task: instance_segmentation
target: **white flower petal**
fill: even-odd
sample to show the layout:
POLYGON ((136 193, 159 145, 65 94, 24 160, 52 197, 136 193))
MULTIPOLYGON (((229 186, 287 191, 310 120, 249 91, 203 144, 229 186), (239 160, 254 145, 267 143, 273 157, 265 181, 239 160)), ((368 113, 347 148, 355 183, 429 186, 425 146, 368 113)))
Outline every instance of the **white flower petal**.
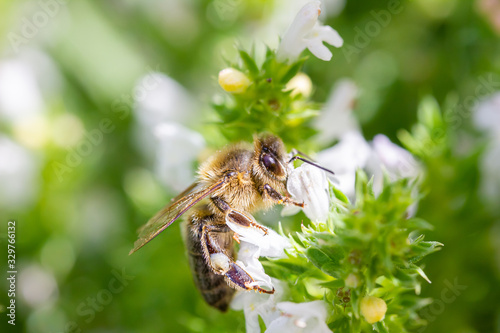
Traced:
POLYGON ((272 279, 272 283, 275 287, 275 293, 271 295, 269 294, 262 294, 253 292, 241 291, 237 292, 231 303, 231 308, 235 310, 243 310, 245 315, 246 325, 246 333, 260 332, 259 317, 260 315, 266 326, 270 326, 271 322, 280 317, 281 312, 277 309, 276 304, 284 293, 282 283, 276 279, 272 279))
POLYGON ((332 332, 325 323, 327 315, 326 304, 322 301, 314 301, 312 302, 297 303, 287 302, 282 302, 277 304, 277 308, 281 310, 282 312, 281 316, 272 322, 267 328, 266 333, 291 332, 317 332, 321 333, 332 332))
POLYGON ((338 48, 342 47, 343 45, 343 40, 342 38, 337 31, 330 26, 316 26, 315 30, 321 40, 329 44, 338 48))
POLYGON ((379 134, 374 137, 372 144, 374 151, 386 169, 397 178, 416 177, 420 172, 420 168, 418 163, 410 152, 391 142, 385 135, 379 134))
POLYGON ((351 131, 342 135, 340 141, 332 147, 322 151, 318 154, 317 159, 319 164, 333 171, 336 174, 332 177, 338 188, 353 201, 355 197, 355 173, 358 168, 364 168, 373 154, 370 146, 359 131, 351 131))
POLYGON ((278 308, 285 313, 297 316, 316 317, 325 320, 327 315, 327 312, 325 307, 325 303, 322 301, 313 301, 311 302, 298 303, 288 302, 282 302, 277 305, 278 308))
POLYGON ((318 38, 312 38, 314 39, 309 39, 305 41, 307 47, 313 55, 320 59, 325 61, 329 61, 331 59, 332 55, 331 51, 323 44, 323 41, 318 38))
POLYGON ((321 12, 321 1, 312 1, 307 4, 299 11, 294 20, 284 35, 278 48, 277 57, 279 61, 295 61, 306 47, 316 56, 321 59, 326 61, 330 60, 332 55, 328 48, 323 43, 324 41, 337 47, 341 46, 343 42, 341 37, 330 27, 324 27, 317 24, 319 16, 321 12))
POLYGON ((344 134, 341 138, 340 142, 334 146, 323 151, 318 154, 317 159, 319 164, 331 170, 337 174, 350 173, 354 172, 358 168, 364 168, 372 153, 372 149, 366 141, 361 133, 357 131, 352 131, 344 134))
POLYGON ((320 132, 318 135, 318 140, 324 143, 328 143, 335 139, 341 138, 343 134, 353 131, 359 132, 359 126, 357 121, 352 112, 358 92, 358 88, 352 80, 344 78, 339 80, 332 89, 328 98, 319 116, 315 120, 315 126, 320 132))
POLYGON ((258 259, 260 255, 260 249, 258 246, 242 241, 240 247, 238 254, 238 260, 235 262, 246 271, 256 282, 258 286, 270 289, 274 289, 271 279, 265 272, 263 266, 258 259))
POLYGON ((240 241, 256 245, 259 249, 259 255, 262 256, 278 258, 282 258, 287 257, 283 250, 291 246, 291 245, 287 239, 281 236, 272 229, 267 229, 267 236, 262 230, 252 227, 245 227, 226 219, 226 223, 233 231, 239 235, 240 241))
POLYGON ((281 216, 291 216, 296 214, 300 212, 301 208, 297 206, 293 205, 286 205, 288 206, 284 206, 281 211, 281 216))
POLYGON ((292 171, 287 182, 287 189, 288 191, 296 201, 303 201, 305 205, 303 209, 305 214, 314 222, 324 221, 327 219, 329 211, 329 203, 328 184, 325 173, 324 171, 314 166, 308 164, 304 164, 292 171))

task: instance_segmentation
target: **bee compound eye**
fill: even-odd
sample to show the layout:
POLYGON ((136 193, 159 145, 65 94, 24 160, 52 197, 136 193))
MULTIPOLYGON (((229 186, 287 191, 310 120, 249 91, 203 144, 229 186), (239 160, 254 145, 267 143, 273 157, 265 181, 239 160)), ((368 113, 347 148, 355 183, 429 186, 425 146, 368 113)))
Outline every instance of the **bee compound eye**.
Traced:
POLYGON ((276 166, 277 162, 276 162, 275 158, 268 154, 263 154, 262 157, 262 162, 266 168, 270 170, 271 171, 276 168, 276 166))
POLYGON ((281 166, 275 157, 274 157, 270 154, 263 153, 261 159, 262 163, 267 170, 277 176, 283 176, 284 173, 281 166))

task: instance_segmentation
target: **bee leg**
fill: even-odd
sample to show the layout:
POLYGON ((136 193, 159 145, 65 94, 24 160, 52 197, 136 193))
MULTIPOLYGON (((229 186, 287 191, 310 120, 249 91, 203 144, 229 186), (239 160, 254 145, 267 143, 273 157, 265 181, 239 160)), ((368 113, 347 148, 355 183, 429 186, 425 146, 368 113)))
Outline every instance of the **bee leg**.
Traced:
POLYGON ((272 294, 274 293, 274 288, 271 290, 262 289, 253 278, 229 256, 219 243, 220 234, 227 234, 229 228, 227 226, 215 225, 203 225, 201 240, 202 245, 208 265, 212 269, 215 274, 224 275, 226 282, 232 287, 236 289, 253 290, 263 293, 272 294))
POLYGON ((217 197, 210 198, 215 206, 222 211, 226 215, 226 219, 230 219, 233 222, 242 226, 247 227, 251 227, 262 230, 266 236, 268 233, 268 229, 264 227, 256 222, 252 215, 238 210, 233 209, 223 200, 217 197))
POLYGON ((240 266, 236 263, 232 262, 230 265, 230 269, 225 273, 226 281, 232 286, 243 289, 248 291, 253 290, 260 292, 258 293, 274 294, 275 291, 274 288, 272 290, 268 290, 261 288, 249 274, 240 266))
POLYGON ((300 203, 295 201, 288 197, 282 195, 268 184, 264 184, 262 193, 264 194, 264 198, 265 198, 274 202, 277 204, 292 204, 298 206, 302 208, 304 207, 304 202, 300 203))

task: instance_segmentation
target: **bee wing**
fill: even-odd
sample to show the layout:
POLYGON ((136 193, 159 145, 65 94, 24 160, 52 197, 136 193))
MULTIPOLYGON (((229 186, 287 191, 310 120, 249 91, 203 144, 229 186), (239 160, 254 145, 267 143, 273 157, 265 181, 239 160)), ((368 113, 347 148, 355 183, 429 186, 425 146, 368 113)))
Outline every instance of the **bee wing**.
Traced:
POLYGON ((134 247, 129 254, 132 254, 145 245, 180 217, 188 210, 204 198, 218 189, 227 181, 224 178, 214 184, 206 187, 199 188, 199 184, 195 183, 174 199, 174 202, 168 204, 147 222, 144 226, 139 229, 139 239, 134 243, 134 247))

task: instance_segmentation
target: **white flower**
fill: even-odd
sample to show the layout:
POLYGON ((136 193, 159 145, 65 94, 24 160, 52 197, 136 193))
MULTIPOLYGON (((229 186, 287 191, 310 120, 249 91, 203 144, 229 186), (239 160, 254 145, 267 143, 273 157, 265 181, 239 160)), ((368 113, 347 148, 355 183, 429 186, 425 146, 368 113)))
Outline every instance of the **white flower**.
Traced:
POLYGON ((284 35, 279 46, 277 56, 279 61, 293 61, 297 59, 305 48, 308 48, 314 55, 322 60, 329 61, 332 56, 332 52, 322 43, 325 42, 336 47, 342 47, 343 41, 339 34, 334 29, 329 26, 323 26, 318 23, 318 18, 321 12, 320 5, 320 1, 312 1, 304 6, 299 12, 290 26, 284 35))
POLYGON ((277 319, 281 314, 277 307, 278 302, 284 294, 282 283, 276 279, 272 279, 272 283, 275 288, 275 294, 264 294, 252 292, 240 291, 235 295, 231 303, 231 308, 235 310, 244 310, 246 329, 246 333, 260 333, 261 331, 259 321, 259 316, 261 317, 265 325, 269 326, 273 320, 277 319))
POLYGON ((275 290, 274 294, 266 294, 244 291, 239 291, 234 298, 230 306, 236 310, 243 310, 245 315, 247 333, 260 332, 259 315, 267 326, 281 314, 276 307, 276 302, 283 294, 283 288, 279 280, 271 279, 265 272, 263 266, 258 259, 260 256, 277 257, 284 257, 284 249, 291 246, 290 242, 269 228, 267 236, 262 232, 253 228, 247 228, 226 220, 229 227, 239 235, 240 247, 237 263, 254 279, 256 284, 262 287, 275 290))
POLYGON ((500 141, 500 92, 498 92, 485 100, 481 101, 477 106, 473 116, 474 121, 477 127, 484 130, 497 137, 495 138, 500 141))
POLYGON ((143 125, 149 128, 153 127, 161 122, 168 121, 173 121, 183 123, 190 121, 193 117, 197 106, 187 90, 175 80, 160 72, 152 72, 147 74, 138 81, 135 88, 135 93, 134 108, 135 114, 141 125, 143 125))
POLYGON ((194 176, 194 171, 192 167, 192 163, 197 157, 205 145, 204 138, 197 132, 191 130, 175 122, 164 122, 154 128, 153 132, 156 139, 157 146, 156 155, 156 172, 161 181, 166 185, 178 191, 182 191, 193 182, 194 176))
POLYGON ((36 115, 42 113, 45 109, 42 94, 33 69, 25 62, 21 60, 11 60, 0 63, 0 116, 11 121, 18 121, 30 116, 36 115))
POLYGON ((485 150, 480 159, 481 180, 480 189, 481 194, 484 199, 493 205, 493 207, 498 207, 498 199, 500 196, 500 177, 499 173, 500 167, 500 141, 492 141, 485 150))
POLYGON ((388 171, 389 175, 394 180, 402 178, 416 178, 420 173, 420 167, 418 163, 411 153, 395 144, 390 141, 391 140, 384 135, 380 134, 375 136, 372 142, 372 145, 375 155, 379 162, 377 167, 383 166, 388 171))
MULTIPOLYGON (((134 89, 134 115, 137 122, 134 131, 134 142, 138 147, 138 149, 146 158, 150 163, 154 160, 158 154, 157 148, 157 140, 154 135, 154 128, 163 122, 195 125, 197 120, 194 116, 197 109, 196 99, 192 97, 185 88, 176 81, 162 73, 156 72, 152 72, 147 74, 138 81, 134 89)), ((127 101, 120 101, 119 107, 122 108, 127 101)))
MULTIPOLYGON (((353 201, 355 197, 355 175, 357 169, 364 169, 368 172, 368 177, 374 177, 374 190, 375 194, 380 194, 383 184, 383 171, 385 170, 389 176, 393 181, 403 178, 417 179, 421 172, 421 167, 411 153, 404 149, 393 143, 384 135, 378 134, 371 143, 366 142, 360 131, 352 131, 343 135, 339 143, 319 153, 317 159, 319 164, 335 172, 335 174, 332 178, 337 182, 337 187, 347 196, 353 201)), ((416 203, 409 207, 409 214, 412 216, 416 209, 416 203)))
POLYGON ((267 326, 266 333, 282 333, 280 332, 295 333, 303 332, 312 333, 323 333, 332 332, 326 324, 327 311, 324 301, 314 301, 312 302, 297 303, 287 302, 282 302, 277 304, 277 308, 282 312, 280 317, 272 321, 270 325, 267 326))
POLYGON ((338 143, 332 147, 320 152, 317 157, 318 164, 331 170, 336 174, 332 177, 337 183, 337 187, 346 195, 353 200, 355 192, 354 186, 355 184, 355 173, 358 168, 364 168, 368 161, 372 155, 372 150, 370 146, 359 131, 351 131, 343 135, 338 143))
POLYGON ((8 138, 0 135, 0 208, 3 210, 17 209, 27 206, 33 202, 36 196, 38 189, 38 181, 39 165, 38 161, 31 152, 8 138))
POLYGON ((259 246, 249 243, 245 242, 241 242, 240 250, 238 252, 238 260, 235 262, 239 265, 253 278, 258 286, 272 290, 274 287, 269 276, 265 272, 263 266, 258 259, 261 255, 259 246))
POLYGON ((318 141, 325 143, 329 143, 334 140, 340 138, 346 133, 352 131, 359 131, 360 128, 352 112, 358 92, 358 88, 352 80, 348 79, 340 79, 332 89, 328 98, 319 116, 314 121, 315 126, 320 132, 318 135, 318 141))
MULTIPOLYGON (((329 211, 329 203, 328 182, 324 171, 314 166, 307 164, 303 164, 299 168, 293 169, 287 181, 287 189, 288 191, 296 201, 304 202, 304 206, 303 210, 307 217, 314 222, 323 222, 327 219, 329 211)), ((282 215, 289 215, 297 212, 298 207, 287 206, 282 211, 282 215)))
POLYGON ((484 199, 493 205, 496 205, 500 196, 500 178, 498 170, 500 169, 500 91, 490 97, 479 103, 473 115, 474 122, 478 128, 486 131, 490 139, 484 152, 480 159, 481 180, 480 189, 480 193, 484 199))
MULTIPOLYGON (((279 258, 284 258, 286 257, 284 249, 291 247, 291 245, 287 239, 281 236, 272 229, 267 229, 267 234, 265 234, 263 230, 253 227, 245 227, 226 219, 226 223, 235 233, 239 235, 239 239, 243 245, 245 243, 249 243, 258 247, 260 256, 279 258)), ((241 259, 243 257, 239 256, 237 257, 241 259)), ((257 223, 254 219, 253 223, 257 223)), ((250 215, 248 216, 252 218, 254 218, 250 215)))
POLYGON ((19 289, 24 301, 32 307, 41 307, 55 301, 58 297, 58 287, 54 275, 50 272, 35 264, 30 264, 21 270, 19 278, 19 289))

